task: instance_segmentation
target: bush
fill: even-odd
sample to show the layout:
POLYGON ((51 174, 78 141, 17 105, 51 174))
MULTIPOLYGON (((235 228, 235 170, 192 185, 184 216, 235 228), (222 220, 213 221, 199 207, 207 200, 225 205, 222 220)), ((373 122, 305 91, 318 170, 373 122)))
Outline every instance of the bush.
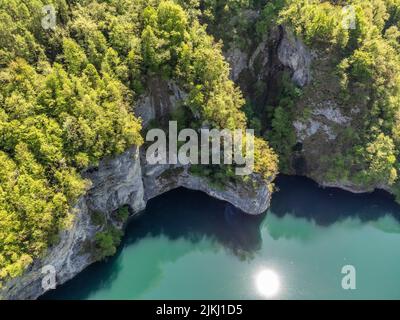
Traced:
POLYGON ((118 229, 110 225, 107 230, 97 233, 95 237, 95 246, 94 250, 93 255, 96 260, 102 260, 109 256, 113 256, 116 252, 117 248, 120 244, 123 233, 118 229))

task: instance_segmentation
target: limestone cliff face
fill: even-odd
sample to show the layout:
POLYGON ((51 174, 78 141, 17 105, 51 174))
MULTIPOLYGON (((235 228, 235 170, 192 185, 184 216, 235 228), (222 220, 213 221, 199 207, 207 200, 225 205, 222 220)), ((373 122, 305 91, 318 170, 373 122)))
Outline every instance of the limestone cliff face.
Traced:
POLYGON ((267 35, 253 48, 246 52, 232 45, 225 54, 225 56, 230 65, 231 69, 230 76, 233 81, 240 85, 246 95, 251 94, 252 88, 250 87, 255 85, 257 81, 262 80, 265 84, 265 91, 269 91, 274 89, 270 84, 271 80, 275 80, 280 71, 285 69, 291 71, 292 79, 298 86, 303 87, 309 84, 312 79, 311 73, 312 53, 304 44, 301 40, 295 37, 291 31, 283 26, 275 28, 267 35))
POLYGON ((73 225, 69 230, 61 232, 59 244, 49 250, 44 259, 36 260, 28 269, 23 276, 8 281, 0 291, 0 299, 34 299, 40 296, 45 291, 42 287, 42 280, 44 276, 42 273, 42 268, 47 265, 53 266, 57 272, 57 283, 62 283, 70 279, 92 262, 90 254, 81 252, 82 246, 86 239, 91 238, 96 232, 96 228, 91 224, 87 206, 84 198, 82 198, 75 207, 76 215, 73 225))
POLYGON ((169 81, 164 80, 159 77, 153 77, 147 80, 147 90, 140 98, 133 111, 137 116, 141 118, 143 127, 147 127, 151 121, 157 119, 157 121, 163 124, 168 120, 169 115, 177 109, 182 101, 187 97, 187 94, 182 90, 179 87, 175 82, 169 80, 169 81))
POLYGON ((342 155, 353 146, 352 141, 347 137, 352 128, 359 128, 363 110, 367 110, 369 108, 361 102, 357 105, 346 105, 341 98, 342 92, 340 85, 340 80, 334 71, 336 70, 335 57, 328 53, 309 49, 298 39, 294 38, 292 33, 285 31, 285 35, 282 40, 278 52, 280 61, 293 71, 293 81, 299 86, 303 88, 303 94, 296 103, 293 124, 297 138, 297 146, 292 155, 292 173, 306 176, 327 187, 335 187, 355 193, 371 192, 375 189, 383 189, 390 192, 390 187, 380 184, 367 185, 360 183, 356 183, 345 177, 340 178, 340 173, 334 172, 334 160, 336 155, 342 155))
POLYGON ((316 181, 322 186, 340 188, 355 193, 371 192, 375 189, 382 189, 390 192, 390 187, 382 184, 368 185, 357 184, 345 178, 330 178, 328 172, 333 167, 332 161, 335 154, 343 154, 344 149, 352 147, 351 141, 346 141, 346 136, 351 129, 360 127, 359 119, 362 119, 362 112, 368 108, 361 102, 357 105, 343 105, 340 98, 341 94, 340 81, 335 74, 335 57, 327 52, 321 52, 309 48, 285 26, 280 26, 273 30, 260 41, 246 51, 231 45, 225 55, 231 66, 231 78, 241 87, 244 94, 253 104, 258 105, 262 109, 272 101, 270 105, 274 105, 274 93, 277 92, 276 81, 283 71, 289 71, 293 82, 303 90, 303 95, 295 105, 294 118, 292 125, 298 142, 293 151, 291 159, 291 169, 289 173, 306 176, 316 181), (254 93, 254 87, 262 85, 258 92, 254 93))
MULTIPOLYGON (((211 186, 209 181, 205 178, 191 175, 189 166, 171 165, 148 165, 145 159, 144 151, 142 154, 142 161, 143 181, 145 193, 143 198, 147 201, 159 195, 176 188, 183 187, 193 190, 201 191, 215 198, 229 202, 246 213, 251 214, 260 214, 268 209, 271 197, 271 182, 267 183, 261 179, 258 175, 253 174, 251 178, 252 184, 236 184, 230 183, 225 185, 223 190, 219 190, 211 186)), ((168 120, 168 116, 183 104, 187 94, 174 83, 165 81, 160 79, 150 79, 147 92, 141 98, 134 111, 137 116, 143 119, 143 126, 146 127, 153 120, 168 120)))
POLYGON ((269 206, 271 198, 270 186, 263 181, 258 175, 253 174, 252 179, 252 183, 248 184, 242 183, 230 183, 225 185, 223 189, 219 189, 212 186, 206 178, 193 175, 189 172, 189 166, 169 166, 171 165, 160 166, 144 165, 143 170, 143 180, 145 188, 145 198, 148 200, 173 189, 183 187, 193 190, 201 191, 215 198, 231 203, 236 207, 249 214, 256 215, 265 212, 269 206))
POLYGON ((138 212, 144 209, 146 205, 144 197, 144 187, 141 179, 142 175, 140 160, 140 150, 137 148, 132 148, 114 159, 107 159, 101 162, 98 167, 87 171, 84 176, 92 181, 92 186, 87 193, 85 197, 88 208, 92 211, 96 212, 109 213, 121 207, 121 205, 129 205, 133 212, 138 212))
POLYGON ((278 56, 279 60, 284 66, 289 68, 292 72, 292 79, 298 86, 303 87, 311 82, 311 59, 312 61, 310 50, 308 50, 301 40, 295 37, 291 31, 287 29, 283 29, 282 32, 283 33, 281 41, 278 48, 278 56))

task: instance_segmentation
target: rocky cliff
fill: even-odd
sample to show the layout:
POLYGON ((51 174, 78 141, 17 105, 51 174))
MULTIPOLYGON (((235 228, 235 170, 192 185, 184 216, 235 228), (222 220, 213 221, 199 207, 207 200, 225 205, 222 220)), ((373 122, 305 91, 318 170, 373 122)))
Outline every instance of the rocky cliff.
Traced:
MULTIPOLYGON (((42 268, 46 265, 55 266, 57 285, 66 282, 96 260, 88 249, 96 234, 102 227, 93 223, 90 215, 94 212, 99 213, 118 228, 124 227, 113 219, 112 212, 125 205, 129 206, 132 214, 137 214, 145 208, 147 201, 165 192, 180 187, 201 191, 221 200, 229 202, 248 214, 260 214, 268 208, 271 197, 271 185, 264 182, 255 174, 252 178, 253 184, 227 184, 223 190, 212 187, 206 178, 192 175, 187 166, 171 165, 147 165, 142 150, 133 148, 113 159, 104 159, 97 168, 91 168, 84 173, 85 178, 91 181, 91 185, 87 192, 75 206, 75 217, 72 227, 61 232, 58 244, 50 248, 43 259, 35 261, 23 276, 9 281, 0 291, 1 299, 35 299, 45 292, 42 286, 42 268)), ((266 85, 264 89, 266 97, 274 88, 273 81, 279 72, 285 69, 290 71, 293 80, 299 87, 307 87, 313 80, 311 69, 312 59, 320 59, 289 31, 284 28, 278 28, 248 53, 233 47, 225 54, 231 65, 231 78, 241 85, 245 94, 252 95, 251 84, 261 79, 266 85)), ((303 171, 297 172, 313 178, 322 184, 339 187, 352 191, 364 191, 342 182, 326 182, 317 179, 319 170, 323 167, 318 159, 322 152, 328 152, 320 144, 328 148, 332 147, 338 134, 352 122, 352 115, 345 111, 333 101, 324 100, 316 95, 311 103, 312 109, 308 118, 299 116, 292 124, 301 148, 294 156, 293 161, 304 161, 303 171)), ((162 121, 167 119, 168 114, 174 111, 187 95, 174 83, 155 78, 149 80, 148 90, 140 99, 135 111, 143 120, 145 127, 153 120, 162 121)))
POLYGON ((133 148, 115 159, 107 159, 101 162, 99 167, 91 169, 84 173, 85 177, 91 181, 91 185, 85 196, 80 199, 74 209, 75 216, 72 227, 61 232, 58 244, 48 250, 44 258, 33 263, 23 276, 14 279, 5 284, 0 293, 1 299, 35 299, 44 293, 42 282, 43 277, 42 268, 47 265, 54 266, 56 273, 56 281, 58 285, 65 282, 73 277, 94 261, 92 254, 86 249, 86 245, 92 241, 101 227, 94 224, 91 218, 91 212, 99 212, 107 216, 120 207, 126 204, 130 206, 135 213, 145 209, 144 190, 141 175, 141 168, 138 148, 133 148))
POLYGON ((246 96, 253 100, 253 88, 260 80, 264 85, 261 91, 266 95, 271 94, 274 89, 272 82, 276 81, 282 71, 286 69, 291 73, 293 82, 302 88, 311 82, 311 73, 312 53, 303 43, 300 39, 296 38, 290 30, 282 26, 276 28, 263 38, 259 43, 255 43, 247 52, 232 45, 231 45, 225 54, 226 58, 230 65, 231 69, 231 79, 239 85, 246 96))
POLYGON ((201 191, 217 199, 229 202, 246 213, 256 215, 265 212, 269 206, 271 198, 271 186, 267 184, 257 175, 253 175, 250 183, 227 183, 222 190, 212 186, 206 178, 197 176, 191 174, 188 166, 153 166, 145 165, 143 168, 143 179, 145 191, 145 196, 146 200, 150 199, 176 188, 182 187, 193 190, 201 191))

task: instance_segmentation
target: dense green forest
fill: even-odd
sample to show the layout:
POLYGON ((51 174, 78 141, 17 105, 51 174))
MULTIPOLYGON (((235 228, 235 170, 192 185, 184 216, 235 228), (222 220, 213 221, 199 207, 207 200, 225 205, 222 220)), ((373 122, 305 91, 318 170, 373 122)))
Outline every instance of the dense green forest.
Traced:
MULTIPOLYGON (((0 280, 20 275, 31 262, 45 253, 48 246, 56 242, 59 230, 70 225, 74 215, 73 208, 90 183, 80 176, 83 169, 94 166, 103 158, 124 152, 130 145, 142 145, 141 124, 132 111, 138 98, 146 89, 146 79, 156 76, 176 81, 188 94, 179 118, 182 125, 198 128, 203 126, 232 129, 256 126, 260 137, 256 139, 255 168, 266 180, 276 175, 278 159, 267 140, 280 156, 281 169, 286 172, 296 140, 292 124, 296 111, 296 101, 306 94, 308 89, 300 90, 286 77, 282 77, 275 105, 252 111, 239 88, 229 78, 229 66, 221 52, 232 45, 248 51, 256 42, 269 36, 279 24, 289 28, 310 47, 327 55, 332 61, 331 76, 340 87, 340 103, 349 108, 356 104, 363 109, 353 130, 338 140, 340 152, 332 155, 326 172, 330 179, 348 179, 361 184, 396 186, 399 168, 400 128, 400 0, 319 1, 315 0, 122 0, 1 0, 0 5, 0 159, 2 163, 0 170, 0 280), (58 13, 55 30, 42 28, 43 6, 51 3, 58 13), (355 9, 355 29, 347 29, 342 26, 342 6, 352 4, 355 9)), ((232 171, 219 168, 222 178, 232 171)))

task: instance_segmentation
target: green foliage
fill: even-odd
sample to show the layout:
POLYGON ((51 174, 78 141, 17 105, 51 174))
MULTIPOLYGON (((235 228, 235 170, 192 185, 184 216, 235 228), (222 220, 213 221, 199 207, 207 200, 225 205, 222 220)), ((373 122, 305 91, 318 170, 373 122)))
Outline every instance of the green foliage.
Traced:
POLYGON ((368 143, 365 149, 360 150, 363 158, 367 166, 359 175, 359 179, 363 182, 369 184, 378 184, 383 181, 389 185, 393 185, 398 178, 397 169, 398 164, 396 162, 398 152, 395 148, 393 141, 391 138, 381 133, 372 141, 368 143))
POLYGON ((255 135, 259 136, 261 135, 262 127, 261 121, 259 116, 258 115, 255 111, 255 107, 249 102, 247 102, 244 107, 243 110, 246 116, 247 122, 247 127, 253 129, 255 133, 255 135))
POLYGON ((201 17, 208 25, 209 32, 217 37, 216 38, 221 39, 227 45, 233 44, 237 47, 244 49, 248 48, 251 44, 251 40, 248 35, 253 34, 255 29, 254 16, 250 10, 258 9, 262 6, 258 2, 266 3, 265 1, 241 0, 202 0, 202 7, 201 17))
POLYGON ((284 7, 286 3, 286 0, 276 0, 274 1, 269 1, 264 7, 261 12, 261 18, 257 21, 256 28, 259 37, 261 38, 266 35, 271 28, 275 27, 278 22, 280 12, 284 7))
MULTIPOLYGON (((249 176, 241 176, 236 174, 235 169, 236 169, 235 165, 217 165, 192 165, 190 168, 190 172, 195 175, 207 178, 211 185, 219 189, 223 189, 228 183, 247 182, 249 176)), ((278 158, 276 154, 266 141, 258 137, 255 137, 254 142, 254 161, 253 172, 260 175, 262 179, 269 183, 274 179, 278 171, 278 158)), ((245 150, 246 148, 247 141, 243 141, 242 149, 245 150)), ((223 159, 221 159, 222 164, 223 159)))
POLYGON ((94 211, 96 212, 91 212, 91 221, 94 225, 99 226, 104 226, 107 222, 106 216, 101 212, 100 212, 94 211))
POLYGON ((74 40, 70 39, 64 39, 63 44, 63 48, 65 64, 68 70, 71 74, 78 75, 81 73, 88 63, 87 58, 83 50, 74 40))
POLYGON ((128 206, 124 206, 120 208, 117 211, 116 218, 117 216, 118 221, 122 222, 126 222, 129 216, 129 210, 128 206))
POLYGON ((310 0, 292 0, 287 2, 290 3, 279 13, 280 19, 278 20, 282 23, 291 25, 297 35, 301 35, 308 45, 328 44, 337 45, 342 48, 347 45, 349 38, 348 29, 343 28, 343 23, 344 17, 341 6, 336 6, 328 1, 310 0))
POLYGON ((271 132, 269 136, 269 140, 271 144, 280 156, 281 162, 281 170, 285 172, 290 168, 287 162, 292 152, 292 149, 296 142, 296 136, 293 128, 292 119, 290 111, 281 106, 279 106, 274 109, 274 115, 272 121, 272 128, 271 132))
POLYGON ((278 98, 278 105, 273 110, 273 114, 271 122, 271 129, 267 135, 271 145, 278 154, 280 159, 280 168, 283 172, 287 172, 290 168, 289 160, 293 150, 293 148, 296 143, 296 136, 293 125, 294 116, 293 115, 295 102, 301 94, 301 91, 292 82, 288 74, 284 73, 279 86, 281 89, 278 98))
POLYGON ((394 28, 385 30, 389 21, 394 22, 387 13, 387 8, 383 1, 375 1, 376 6, 373 12, 366 4, 360 5, 359 16, 363 15, 370 20, 368 28, 370 32, 365 32, 363 36, 358 38, 358 44, 350 54, 342 60, 338 69, 342 79, 343 90, 347 92, 356 91, 357 95, 353 94, 353 98, 364 102, 368 108, 365 117, 360 137, 354 149, 355 166, 362 168, 356 175, 358 180, 368 184, 384 184, 391 185, 396 181, 398 167, 397 158, 400 140, 398 139, 399 125, 398 119, 400 115, 400 53, 398 43, 396 39, 396 32, 394 28))
POLYGON ((37 1, 4 0, 0 5, 1 36, 0 65, 0 157, 4 165, 0 174, 0 280, 20 275, 34 259, 41 256, 49 245, 55 240, 60 229, 70 226, 73 218, 72 208, 88 186, 78 172, 90 165, 96 165, 101 158, 123 152, 132 144, 141 145, 140 123, 129 111, 130 99, 127 87, 122 83, 124 66, 113 49, 108 47, 105 35, 91 20, 81 17, 88 14, 83 7, 74 7, 72 16, 78 17, 69 24, 69 15, 65 14, 66 4, 63 0, 53 2, 59 13, 57 31, 45 31, 41 25, 43 2, 37 1))
POLYGON ((268 143, 264 140, 256 137, 254 147, 254 172, 259 173, 264 180, 270 182, 274 179, 276 174, 278 171, 278 167, 279 163, 278 158, 273 149, 269 147, 268 143))
POLYGON ((235 170, 234 166, 228 165, 192 165, 189 169, 191 174, 197 176, 201 177, 206 178, 211 187, 221 191, 225 189, 228 183, 235 183, 243 180, 239 176, 235 175, 235 170))

